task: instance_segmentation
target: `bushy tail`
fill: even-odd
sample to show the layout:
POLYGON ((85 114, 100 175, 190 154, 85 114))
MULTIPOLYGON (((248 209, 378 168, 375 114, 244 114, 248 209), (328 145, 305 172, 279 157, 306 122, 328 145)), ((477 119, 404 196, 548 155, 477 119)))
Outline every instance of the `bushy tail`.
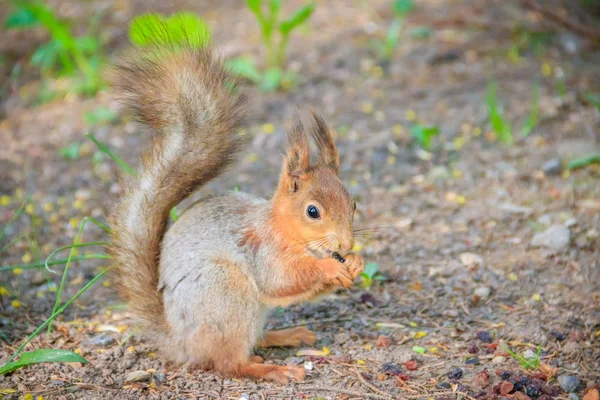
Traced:
POLYGON ((238 128, 243 117, 243 101, 235 92, 234 84, 219 62, 213 59, 209 50, 182 48, 157 47, 140 50, 116 66, 112 84, 123 105, 144 126, 151 129, 154 135, 152 148, 142 156, 142 163, 137 180, 133 179, 126 185, 124 194, 112 211, 109 219, 113 231, 111 253, 117 266, 115 284, 121 296, 128 302, 130 311, 148 327, 156 329, 164 325, 162 295, 158 290, 160 246, 167 226, 170 210, 191 193, 222 172, 241 146, 238 128))

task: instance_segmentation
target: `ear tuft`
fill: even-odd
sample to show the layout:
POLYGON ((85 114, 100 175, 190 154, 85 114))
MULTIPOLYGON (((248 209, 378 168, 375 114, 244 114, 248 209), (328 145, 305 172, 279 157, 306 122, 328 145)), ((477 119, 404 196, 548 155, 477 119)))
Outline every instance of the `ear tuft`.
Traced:
POLYGON ((287 179, 288 181, 290 190, 294 192, 298 191, 300 177, 306 173, 310 167, 310 162, 309 149, 304 127, 298 115, 296 115, 296 120, 293 126, 288 132, 288 149, 284 166, 282 179, 287 179))
POLYGON ((313 110, 312 113, 315 125, 311 132, 313 138, 317 147, 319 158, 319 163, 327 166, 333 169, 337 173, 339 169, 340 159, 330 131, 321 115, 320 115, 313 110))

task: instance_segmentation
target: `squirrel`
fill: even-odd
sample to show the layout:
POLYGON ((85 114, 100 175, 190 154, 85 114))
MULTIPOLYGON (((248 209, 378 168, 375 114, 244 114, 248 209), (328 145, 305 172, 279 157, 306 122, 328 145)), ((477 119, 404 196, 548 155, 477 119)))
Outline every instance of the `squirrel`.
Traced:
POLYGON ((348 288, 363 270, 364 258, 352 252, 354 241, 353 221, 356 205, 338 176, 340 160, 329 129, 321 116, 314 112, 312 128, 306 130, 298 117, 287 135, 289 144, 278 185, 271 200, 266 200, 236 191, 205 197, 189 207, 169 227, 170 209, 225 170, 245 144, 240 128, 245 115, 245 100, 239 93, 235 80, 208 49, 161 44, 133 51, 114 67, 112 86, 124 109, 153 134, 152 147, 142 155, 138 178, 123 183, 123 193, 108 214, 112 232, 110 251, 117 268, 113 282, 143 331, 169 362, 177 364, 185 363, 229 377, 261 378, 279 383, 304 380, 303 367, 264 364, 262 358, 252 354, 255 347, 313 345, 317 335, 303 327, 264 332, 266 317, 270 309, 312 299, 341 287, 348 288), (317 145, 318 159, 311 164, 307 131, 317 145))

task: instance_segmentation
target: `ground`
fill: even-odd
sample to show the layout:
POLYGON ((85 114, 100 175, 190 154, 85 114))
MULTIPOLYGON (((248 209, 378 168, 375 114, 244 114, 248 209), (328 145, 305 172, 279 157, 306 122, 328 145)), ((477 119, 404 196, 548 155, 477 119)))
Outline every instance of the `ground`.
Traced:
MULTIPOLYGON (((384 280, 337 293, 320 301, 275 311, 268 321, 270 329, 305 325, 318 334, 314 355, 298 355, 295 349, 257 350, 268 362, 306 366, 307 381, 285 385, 222 378, 214 374, 169 365, 135 332, 126 309, 106 279, 90 288, 56 320, 51 334, 42 333, 26 350, 42 347, 75 350, 84 356, 90 364, 40 364, 0 377, 0 391, 6 398, 111 399, 198 398, 249 399, 486 398, 594 399, 600 379, 600 170, 594 165, 568 172, 564 167, 569 160, 600 150, 600 116, 584 93, 600 89, 600 55, 574 34, 559 33, 537 53, 525 45, 515 55, 514 23, 534 23, 536 15, 525 13, 513 1, 419 1, 390 63, 379 63, 370 42, 382 38, 391 18, 389 1, 321 1, 309 25, 291 40, 288 65, 304 79, 290 91, 265 94, 246 84, 243 89, 250 99, 248 128, 253 140, 231 171, 202 190, 203 194, 235 188, 268 198, 276 185, 284 149, 284 130, 295 109, 317 108, 335 130, 342 162, 339 174, 358 203, 355 228, 373 229, 360 250, 368 263, 376 263, 384 280), (491 132, 485 98, 491 77, 518 140, 512 145, 501 144, 491 132), (441 127, 430 151, 421 151, 409 137, 414 123, 441 127), (538 123, 527 139, 517 136, 531 109, 534 82, 541 88, 538 123), (540 352, 540 366, 526 371, 507 349, 518 355, 540 352), (415 40, 409 32, 421 24, 433 27, 431 36, 415 40), (135 371, 144 371, 141 382, 124 382, 135 371), (564 76, 565 91, 556 90, 564 76)), ((0 122, 0 193, 8 204, 0 205, 0 224, 6 224, 26 193, 32 196, 34 207, 7 229, 5 242, 38 226, 39 246, 21 241, 0 255, 2 267, 42 260, 54 249, 72 243, 83 216, 104 219, 104 210, 119 192, 118 167, 107 158, 95 156, 96 147, 83 136, 88 130, 134 166, 150 138, 125 117, 103 126, 87 126, 82 116, 100 106, 118 109, 109 91, 87 99, 70 97, 36 106, 31 99, 39 84, 34 75, 12 76, 3 62, 4 107, 0 122), (74 142, 82 144, 77 160, 66 160, 58 151, 74 142)), ((251 14, 236 1, 173 4, 96 1, 50 1, 85 29, 85 20, 102 9, 111 60, 125 45, 127 20, 145 10, 191 9, 205 16, 214 31, 215 47, 226 56, 249 54, 260 60, 260 35, 251 14)), ((51 313, 62 266, 57 266, 56 275, 39 268, 1 271, 2 346, 0 360, 7 360, 22 341, 51 313)), ((75 263, 68 275, 66 301, 108 263, 84 262, 75 263)), ((24 63, 37 39, 13 32, 0 46, 8 59, 24 63)), ((91 225, 84 232, 85 241, 107 240, 102 230, 91 225)), ((291 9, 301 2, 285 1, 291 9)))

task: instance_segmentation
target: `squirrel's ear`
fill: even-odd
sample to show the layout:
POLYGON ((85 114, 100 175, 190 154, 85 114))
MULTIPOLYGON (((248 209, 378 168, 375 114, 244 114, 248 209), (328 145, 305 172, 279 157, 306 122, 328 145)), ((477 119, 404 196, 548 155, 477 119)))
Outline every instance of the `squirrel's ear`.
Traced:
POLYGON ((319 163, 323 164, 333 169, 337 174, 340 163, 340 159, 332 137, 331 133, 324 120, 319 114, 312 110, 313 117, 315 121, 315 125, 312 130, 312 136, 317 146, 319 157, 319 163))
POLYGON ((303 125, 298 116, 294 125, 287 135, 288 137, 288 149, 283 170, 282 179, 285 179, 289 185, 290 190, 294 192, 298 190, 300 178, 303 175, 309 170, 310 162, 309 149, 307 140, 303 125))

